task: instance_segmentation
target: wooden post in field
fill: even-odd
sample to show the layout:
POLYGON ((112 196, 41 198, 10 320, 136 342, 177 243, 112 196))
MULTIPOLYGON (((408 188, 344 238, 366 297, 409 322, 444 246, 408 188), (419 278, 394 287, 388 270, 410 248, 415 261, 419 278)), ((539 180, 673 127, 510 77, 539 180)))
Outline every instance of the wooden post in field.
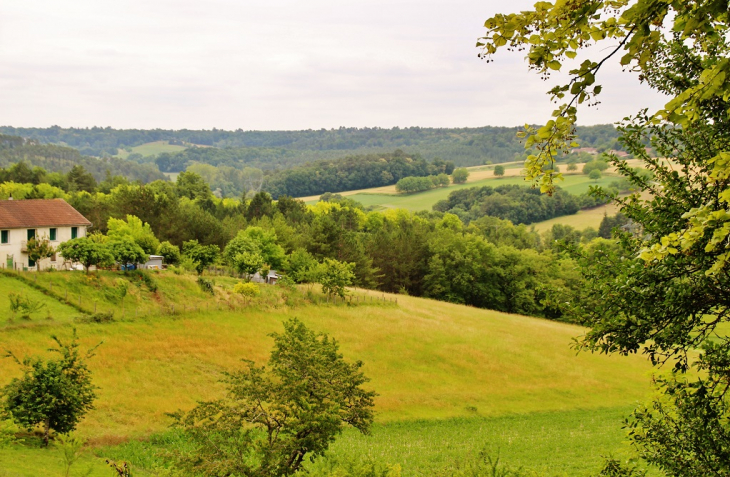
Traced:
POLYGON ((97 303, 95 300, 94 305, 94 313, 98 312, 97 311, 97 303))
POLYGON ((65 300, 68 301, 68 289, 66 289, 65 292, 65 300))

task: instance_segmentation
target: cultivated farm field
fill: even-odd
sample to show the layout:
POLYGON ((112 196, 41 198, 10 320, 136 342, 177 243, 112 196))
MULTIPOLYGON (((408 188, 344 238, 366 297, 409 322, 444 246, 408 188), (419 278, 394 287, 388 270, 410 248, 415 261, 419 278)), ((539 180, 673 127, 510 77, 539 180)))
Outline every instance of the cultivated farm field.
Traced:
MULTIPOLYGON (((0 342, 18 355, 47 355, 51 333, 68 338, 76 327, 84 348, 104 342, 89 363, 99 395, 95 408, 81 423, 76 433, 90 445, 78 469, 89 468, 92 476, 110 476, 102 457, 130 460, 138 475, 160 475, 153 468, 166 465, 159 453, 181 438, 169 430, 170 419, 165 413, 191 408, 196 401, 219 398, 224 391, 218 380, 224 371, 239 368, 241 359, 265 360, 273 342, 268 333, 281 331, 283 321, 296 316, 311 328, 336 337, 347 360, 363 360, 370 388, 378 392, 376 424, 371 437, 348 431, 334 444, 328 457, 311 468, 315 473, 337 459, 370 459, 401 466, 405 476, 426 475, 431 470, 486 449, 508 462, 554 475, 588 475, 599 467, 602 454, 624 455, 622 417, 647 396, 649 367, 644 358, 575 354, 570 341, 584 332, 577 326, 411 297, 353 290, 354 302, 331 304, 316 290, 262 286, 262 296, 250 304, 236 302, 229 292, 237 279, 215 276, 215 298, 196 287, 195 276, 169 272, 151 273, 151 280, 116 272, 87 275, 79 271, 0 276, 0 294, 18 290, 46 303, 46 307, 26 321, 5 313, 0 320, 0 342), (113 321, 96 323, 82 317, 95 311, 114 311, 113 321), (119 291, 126 287, 124 316, 119 291)), ((0 449, 0 476, 61 475, 59 451, 15 444, 0 449)), ((18 367, 7 359, 0 368, 0 385, 18 374, 18 367)))

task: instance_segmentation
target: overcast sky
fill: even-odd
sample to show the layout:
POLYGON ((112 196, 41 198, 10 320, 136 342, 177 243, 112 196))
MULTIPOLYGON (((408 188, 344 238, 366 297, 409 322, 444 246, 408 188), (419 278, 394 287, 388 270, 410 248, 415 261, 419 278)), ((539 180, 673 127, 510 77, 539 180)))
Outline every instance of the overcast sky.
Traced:
MULTIPOLYGON (((0 125, 25 126, 111 126, 117 128, 224 129, 267 130, 379 126, 473 127, 486 125, 507 126, 544 122, 553 108, 545 94, 550 85, 528 70, 521 54, 500 54, 492 64, 477 59, 476 39, 483 34, 483 21, 494 13, 527 9, 533 2, 522 0, 337 0, 66 0, 2 0, 0 7, 0 125)), ((657 108, 665 101, 639 84, 635 77, 614 68, 605 72, 601 107, 583 111, 581 124, 613 123, 643 106, 657 108)))

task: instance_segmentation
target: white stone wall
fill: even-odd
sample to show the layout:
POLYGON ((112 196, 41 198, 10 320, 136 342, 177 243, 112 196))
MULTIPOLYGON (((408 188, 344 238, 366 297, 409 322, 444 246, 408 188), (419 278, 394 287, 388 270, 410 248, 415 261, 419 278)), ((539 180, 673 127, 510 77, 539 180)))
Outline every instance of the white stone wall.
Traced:
MULTIPOLYGON (((13 255, 15 267, 28 267, 28 258, 27 254, 21 252, 22 243, 27 241, 27 228, 21 229, 0 229, 1 230, 9 230, 9 243, 5 244, 0 244, 0 267, 6 268, 8 255, 13 255)), ((71 239, 71 226, 65 227, 55 227, 57 230, 56 239, 50 243, 56 248, 61 243, 71 239)), ((63 264, 63 258, 59 255, 56 262, 52 262, 50 258, 39 262, 41 269, 46 269, 50 267, 61 268, 63 264)), ((40 228, 36 228, 36 238, 46 237, 50 238, 50 227, 44 227, 40 228)), ((87 234, 86 226, 78 226, 78 233, 77 237, 83 237, 87 234)), ((31 269, 35 270, 36 266, 31 269)))

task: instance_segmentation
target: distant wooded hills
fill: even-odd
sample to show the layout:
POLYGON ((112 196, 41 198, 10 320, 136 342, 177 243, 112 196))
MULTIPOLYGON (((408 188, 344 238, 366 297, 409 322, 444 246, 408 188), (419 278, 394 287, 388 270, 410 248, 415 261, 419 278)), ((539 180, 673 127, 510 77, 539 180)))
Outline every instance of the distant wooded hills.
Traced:
MULTIPOLYGON (((480 165, 488 161, 498 163, 519 160, 527 156, 524 147, 515 135, 520 128, 495 127, 463 128, 349 128, 291 131, 164 130, 117 129, 96 127, 90 128, 21 128, 2 126, 0 133, 32 139, 40 143, 62 145, 77 149, 84 155, 101 157, 118 155, 120 150, 156 141, 168 141, 172 144, 187 146, 209 146, 204 148, 192 148, 176 153, 163 153, 157 164, 162 172, 180 172, 191 162, 238 167, 253 167, 264 169, 288 168, 316 160, 332 159, 359 154, 390 152, 401 149, 429 160, 437 158, 453 162, 458 166, 480 165)), ((611 124, 577 128, 581 146, 596 148, 600 150, 621 149, 616 129, 611 124)), ((151 163, 151 158, 137 158, 138 162, 151 163)))

